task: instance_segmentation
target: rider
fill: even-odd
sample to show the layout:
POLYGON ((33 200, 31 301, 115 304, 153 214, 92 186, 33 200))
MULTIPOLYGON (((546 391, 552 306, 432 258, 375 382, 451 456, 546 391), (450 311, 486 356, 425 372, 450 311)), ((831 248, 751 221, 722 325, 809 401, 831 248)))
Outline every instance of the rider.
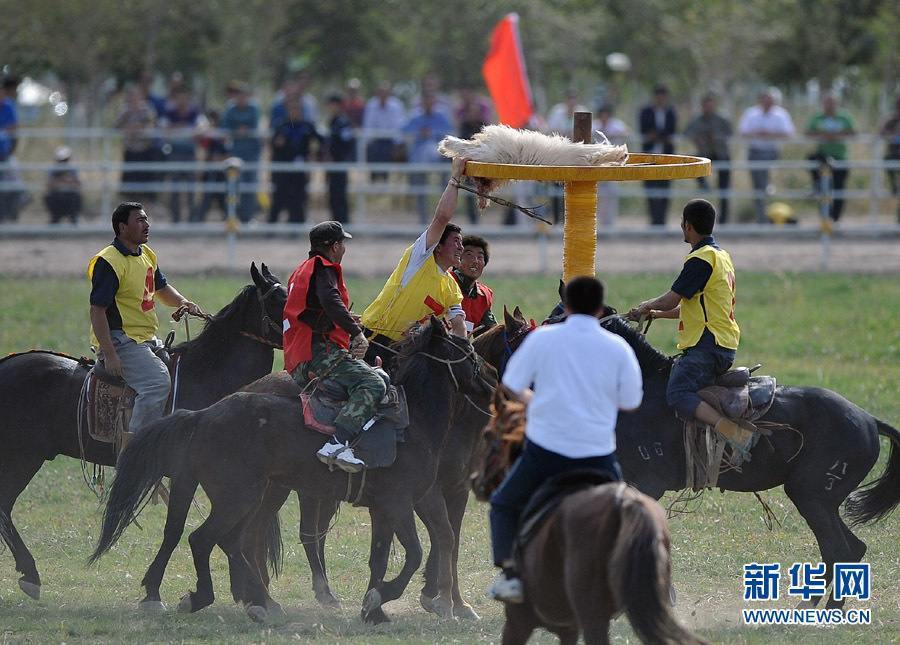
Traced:
POLYGON ((445 316, 449 320, 452 334, 463 338, 467 336, 461 290, 448 270, 460 262, 463 249, 460 227, 451 223, 457 203, 459 179, 464 171, 466 159, 458 158, 453 160, 451 178, 437 205, 432 222, 413 244, 405 250, 397 266, 376 298, 363 313, 361 321, 372 344, 366 358, 372 363, 379 356, 387 362, 389 354, 384 347, 402 338, 408 327, 430 315, 445 316))
POLYGON ((668 382, 667 402, 686 420, 697 419, 713 427, 725 436, 739 441, 747 433, 733 421, 725 417, 698 396, 698 390, 713 384, 717 376, 727 371, 733 363, 740 338, 740 330, 734 316, 735 302, 735 271, 730 255, 718 246, 712 234, 716 218, 715 207, 705 199, 693 199, 685 205, 681 224, 685 243, 692 245, 681 272, 668 292, 654 299, 643 302, 628 313, 630 318, 679 318, 677 347, 684 352, 673 366, 668 382))
POLYGON ((344 240, 352 238, 338 221, 327 221, 314 226, 309 233, 310 245, 309 258, 300 264, 289 279, 288 296, 284 311, 284 354, 285 368, 300 386, 305 387, 315 376, 337 382, 347 390, 348 399, 331 426, 325 426, 315 421, 311 415, 305 417, 307 425, 334 436, 316 454, 323 463, 333 463, 346 472, 358 472, 366 466, 354 453, 349 443, 373 416, 377 405, 387 392, 385 383, 375 370, 362 360, 369 345, 358 322, 349 310, 349 295, 342 276, 341 261, 346 249, 344 240))
POLYGON ((498 324, 491 310, 493 299, 493 291, 486 285, 479 280, 489 260, 489 244, 484 238, 474 235, 467 235, 462 238, 463 250, 459 266, 451 268, 451 272, 463 292, 462 307, 465 313, 467 330, 475 336, 498 324))
POLYGON ((142 205, 136 202, 123 202, 116 207, 111 219, 115 237, 112 243, 93 256, 88 265, 87 273, 92 285, 90 296, 91 344, 96 348, 106 371, 123 379, 137 393, 128 431, 123 438, 123 446, 146 425, 162 416, 170 391, 170 379, 167 367, 155 352, 162 345, 157 337, 159 324, 155 308, 155 297, 168 306, 183 309, 194 315, 204 315, 199 306, 183 297, 168 281, 157 265, 157 256, 146 243, 149 237, 150 221, 142 205))
POLYGON ((607 470, 620 481, 622 476, 616 455, 615 427, 619 410, 633 410, 639 406, 643 395, 641 371, 633 351, 622 338, 604 330, 596 318, 603 309, 603 285, 591 276, 573 278, 565 288, 565 322, 541 327, 530 333, 509 361, 501 382, 518 398, 527 404, 526 440, 521 456, 491 498, 490 519, 494 564, 503 568, 487 592, 490 597, 507 602, 523 602, 523 589, 512 559, 512 550, 520 515, 532 495, 546 479, 567 471, 588 468, 607 470))

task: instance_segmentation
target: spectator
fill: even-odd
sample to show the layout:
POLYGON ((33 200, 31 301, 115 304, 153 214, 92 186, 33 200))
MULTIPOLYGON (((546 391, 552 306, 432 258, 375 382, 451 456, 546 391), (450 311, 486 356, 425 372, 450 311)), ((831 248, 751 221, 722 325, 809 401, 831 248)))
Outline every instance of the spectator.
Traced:
MULTIPOLYGON (((196 162, 196 144, 197 128, 201 126, 203 117, 191 99, 190 91, 184 84, 174 87, 162 121, 166 134, 165 148, 167 161, 181 164, 196 162)), ((171 181, 170 208, 173 223, 180 223, 182 201, 186 202, 188 216, 195 211, 195 174, 193 170, 180 169, 168 173, 171 181)))
MULTIPOLYGON (((327 150, 331 161, 338 162, 347 162, 355 160, 355 143, 353 125, 346 113, 343 98, 339 95, 333 95, 328 98, 327 105, 329 116, 329 132, 327 140, 327 150)), ((326 175, 329 197, 329 206, 333 220, 344 223, 349 222, 349 210, 347 194, 348 176, 347 171, 328 171, 326 175)))
MULTIPOLYGON (((670 98, 668 88, 660 83, 654 89, 652 102, 641 109, 639 115, 639 126, 642 139, 642 151, 646 153, 661 154, 674 154, 674 147, 672 137, 676 134, 677 116, 673 107, 669 104, 670 98)), ((666 180, 644 181, 647 197, 651 226, 665 226, 669 200, 669 190, 670 182, 666 180)))
MULTIPOLYGON (((472 88, 466 87, 460 91, 461 100, 456 111, 456 120, 459 125, 458 136, 463 139, 470 139, 491 121, 491 109, 486 100, 476 94, 472 88)), ((468 194, 465 199, 467 213, 471 223, 477 223, 478 217, 476 206, 476 199, 474 195, 468 194)))
MULTIPOLYGON (((437 151, 438 142, 445 136, 452 133, 452 125, 443 112, 437 110, 436 96, 430 94, 424 94, 422 98, 422 111, 411 118, 404 128, 404 132, 411 137, 409 160, 413 164, 442 163, 447 161, 437 151)), ((417 211, 419 223, 424 225, 428 224, 427 199, 426 195, 429 172, 409 172, 409 183, 420 191, 416 196, 417 211)), ((444 173, 440 183, 446 183, 446 173, 444 173)))
POLYGON ((257 200, 256 196, 258 171, 256 167, 260 158, 261 146, 258 133, 259 113, 257 106, 251 103, 251 94, 249 86, 244 83, 231 83, 230 87, 233 104, 226 109, 222 122, 222 128, 230 134, 230 153, 244 162, 240 178, 240 196, 237 212, 239 219, 245 223, 249 222, 255 214, 257 200))
MULTIPOLYGON (((689 122, 683 134, 692 140, 696 148, 697 155, 708 158, 713 162, 723 162, 724 166, 717 168, 718 184, 718 189, 720 193, 720 206, 716 223, 721 224, 727 223, 729 202, 727 192, 730 187, 730 167, 728 163, 730 159, 728 143, 733 131, 731 122, 723 116, 717 113, 717 96, 710 93, 704 96, 701 102, 701 113, 689 122)), ((696 180, 702 190, 708 190, 708 183, 706 177, 701 177, 696 180)))
MULTIPOLYGON (((885 161, 892 162, 900 161, 900 95, 895 100, 895 111, 882 126, 880 132, 886 143, 885 161)), ((887 175, 892 194, 896 197, 900 197, 900 169, 887 169, 887 175)), ((898 213, 897 211, 898 222, 900 222, 900 201, 898 201, 898 213)))
POLYGON ((116 127, 122 131, 123 139, 123 160, 125 165, 122 175, 122 194, 131 196, 141 201, 156 201, 156 188, 146 185, 156 181, 157 173, 143 168, 134 170, 130 165, 159 162, 159 151, 155 144, 156 111, 146 99, 141 87, 133 86, 127 89, 123 108, 116 121, 116 127))
POLYGON ((18 116, 15 102, 17 91, 18 80, 11 77, 5 77, 0 88, 0 222, 17 219, 19 194, 14 185, 16 178, 13 170, 3 166, 10 163, 17 144, 16 134, 18 126, 18 116))
POLYGON ((270 110, 270 127, 272 132, 287 119, 289 107, 292 103, 297 103, 301 112, 302 120, 315 123, 317 118, 317 108, 315 98, 307 92, 311 76, 306 72, 297 72, 288 77, 282 85, 282 89, 274 101, 270 110))
POLYGON ((452 124, 453 116, 452 104, 448 96, 440 91, 441 82, 439 77, 434 72, 429 72, 422 77, 421 84, 421 92, 413 99, 411 112, 415 114, 424 111, 425 96, 428 95, 432 103, 432 111, 441 113, 452 124))
POLYGON ((72 153, 71 149, 65 146, 61 146, 56 149, 55 154, 56 166, 48 173, 47 190, 44 199, 45 205, 50 215, 50 224, 56 224, 66 218, 70 219, 72 224, 77 224, 78 218, 82 208, 81 183, 77 171, 70 164, 72 153))
POLYGON ((153 108, 156 114, 156 118, 162 118, 166 110, 166 98, 153 93, 152 89, 154 82, 154 75, 148 71, 141 72, 138 82, 138 86, 141 94, 144 98, 153 108))
MULTIPOLYGON (((303 119, 300 102, 293 101, 287 105, 287 118, 276 127, 272 140, 272 161, 276 163, 303 163, 309 158, 311 145, 315 140, 321 147, 322 140, 313 123, 303 119)), ((273 170, 272 175, 274 190, 268 222, 276 223, 282 210, 288 210, 288 221, 292 223, 301 223, 306 221, 307 189, 308 177, 307 171, 286 170, 273 170)))
MULTIPOLYGON (((832 189, 835 194, 828 205, 830 218, 835 222, 840 219, 844 204, 843 192, 850 169, 832 167, 831 160, 846 161, 848 157, 846 138, 855 133, 854 124, 849 114, 843 111, 837 112, 837 98, 829 93, 824 96, 821 112, 812 117, 807 127, 807 135, 819 141, 815 150, 808 158, 821 164, 826 164, 831 168, 832 189)), ((818 192, 821 188, 821 165, 811 170, 814 191, 818 192)))
POLYGON ((223 218, 227 217, 226 186, 226 176, 221 167, 228 155, 224 133, 220 130, 221 116, 217 110, 210 110, 206 116, 207 123, 200 138, 200 145, 204 155, 204 161, 208 164, 213 165, 215 169, 204 170, 201 179, 203 186, 203 197, 200 205, 191 216, 191 222, 203 222, 211 206, 216 202, 222 212, 223 218))
MULTIPOLYGON (((384 163, 394 161, 396 157, 396 152, 402 141, 402 130, 406 121, 406 116, 404 107, 400 100, 391 94, 391 83, 384 81, 377 86, 375 95, 366 102, 363 119, 364 136, 367 141, 366 150, 366 161, 372 163, 384 163)), ((386 181, 387 173, 375 171, 371 175, 372 181, 386 181)))
MULTIPOLYGON (((619 207, 619 193, 618 182, 612 181, 600 181, 598 185, 598 202, 597 211, 599 225, 609 228, 615 226, 619 207)), ((614 110, 612 104, 605 104, 598 109, 597 120, 594 125, 595 130, 601 132, 610 143, 617 145, 624 144, 630 133, 628 128, 623 121, 613 116, 614 110)))
MULTIPOLYGON (((779 156, 779 141, 794 136, 795 130, 793 122, 788 112, 778 104, 781 95, 777 88, 770 88, 759 94, 758 104, 747 109, 741 117, 738 130, 740 135, 748 139, 748 160, 752 162, 775 161, 779 156)), ((766 213, 766 195, 769 191, 769 167, 761 167, 750 170, 751 181, 755 195, 754 199, 757 219, 758 223, 770 223, 766 213)))
POLYGON ((350 78, 347 83, 344 102, 344 111, 353 128, 358 128, 362 127, 365 108, 365 101, 362 96, 360 79, 354 78, 350 78))

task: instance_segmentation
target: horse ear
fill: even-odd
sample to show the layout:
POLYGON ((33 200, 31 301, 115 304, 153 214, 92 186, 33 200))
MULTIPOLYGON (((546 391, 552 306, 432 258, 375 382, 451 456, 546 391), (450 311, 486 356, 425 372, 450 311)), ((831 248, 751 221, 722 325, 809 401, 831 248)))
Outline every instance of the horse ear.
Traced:
POLYGON ((507 329, 511 329, 516 327, 516 321, 513 315, 510 314, 505 304, 503 311, 504 318, 504 322, 507 329))
POLYGON ((526 323, 527 322, 525 318, 523 313, 518 305, 514 309, 513 316, 516 320, 522 323, 526 323))
POLYGON ((282 282, 278 278, 278 277, 272 274, 265 263, 261 263, 261 271, 264 278, 269 282, 273 284, 282 282))
POLYGON ((447 337, 447 333, 443 321, 439 319, 435 316, 431 315, 429 320, 431 328, 432 334, 433 335, 437 334, 438 336, 447 337))
POLYGON ((561 302, 565 305, 565 282, 561 279, 559 279, 558 294, 561 302))
POLYGON ((256 266, 254 261, 251 264, 250 271, 251 277, 254 283, 257 287, 262 289, 266 289, 268 285, 266 281, 262 276, 256 266))

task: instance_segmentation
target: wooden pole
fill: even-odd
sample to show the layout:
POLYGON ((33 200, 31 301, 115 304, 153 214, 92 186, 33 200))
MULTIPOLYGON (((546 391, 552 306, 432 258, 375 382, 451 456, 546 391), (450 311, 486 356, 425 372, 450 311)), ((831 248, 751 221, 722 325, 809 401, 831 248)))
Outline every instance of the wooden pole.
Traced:
MULTIPOLYGON (((596 222, 597 194, 595 181, 567 181, 565 185, 565 212, 563 262, 563 278, 566 283, 572 278, 583 275, 594 276, 597 237, 596 222)), ((588 112, 575 112, 573 118, 573 140, 577 143, 590 143, 592 136, 592 114, 588 112)))

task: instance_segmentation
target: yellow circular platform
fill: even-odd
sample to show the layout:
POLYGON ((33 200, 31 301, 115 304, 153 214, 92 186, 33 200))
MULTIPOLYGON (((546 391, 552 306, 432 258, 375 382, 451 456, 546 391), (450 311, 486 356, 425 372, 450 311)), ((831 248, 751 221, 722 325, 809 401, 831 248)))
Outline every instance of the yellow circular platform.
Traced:
POLYGON ((687 179, 711 175, 711 165, 709 159, 694 156, 633 153, 629 153, 627 163, 623 166, 541 166, 491 163, 470 161, 466 164, 465 174, 469 176, 493 179, 504 179, 554 181, 566 182, 571 181, 613 181, 687 179))

